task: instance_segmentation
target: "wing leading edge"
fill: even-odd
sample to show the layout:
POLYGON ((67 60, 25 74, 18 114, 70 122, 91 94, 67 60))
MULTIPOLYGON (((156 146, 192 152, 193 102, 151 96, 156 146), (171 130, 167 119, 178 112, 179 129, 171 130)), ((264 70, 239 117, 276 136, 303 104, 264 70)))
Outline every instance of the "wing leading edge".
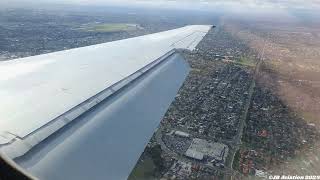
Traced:
POLYGON ((187 26, 182 28, 154 34, 118 41, 16 60, 0 63, 0 97, 5 100, 1 103, 0 122, 0 152, 2 156, 13 160, 14 164, 22 171, 40 179, 83 179, 107 177, 113 179, 123 179, 127 178, 142 152, 183 82, 189 71, 189 66, 179 54, 175 52, 175 48, 194 49, 212 26, 187 26))

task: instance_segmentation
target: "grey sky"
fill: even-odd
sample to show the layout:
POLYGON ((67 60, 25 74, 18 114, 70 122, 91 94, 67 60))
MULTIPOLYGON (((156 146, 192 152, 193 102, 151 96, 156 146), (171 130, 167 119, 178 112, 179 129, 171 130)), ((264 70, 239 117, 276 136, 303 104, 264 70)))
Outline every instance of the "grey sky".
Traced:
MULTIPOLYGON (((306 0, 308 1, 300 0, 41 0, 41 4, 46 3, 64 4, 83 5, 107 5, 114 4, 118 5, 139 6, 154 6, 166 8, 205 8, 227 6, 230 8, 234 7, 237 8, 242 7, 254 9, 256 8, 261 9, 284 9, 288 8, 311 9, 315 9, 320 8, 320 4, 319 0, 306 0)), ((35 5, 39 4, 39 0, 0 0, 0 4, 12 5, 13 4, 33 4, 35 5)))

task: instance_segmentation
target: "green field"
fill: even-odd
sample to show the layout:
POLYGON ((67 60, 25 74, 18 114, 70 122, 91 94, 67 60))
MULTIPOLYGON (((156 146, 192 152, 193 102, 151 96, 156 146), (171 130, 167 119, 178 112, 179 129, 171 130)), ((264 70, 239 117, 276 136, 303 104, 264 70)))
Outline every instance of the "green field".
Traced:
POLYGON ((88 24, 78 29, 86 31, 103 32, 114 32, 129 31, 133 31, 141 28, 138 24, 134 24, 116 23, 105 23, 101 24, 88 24))
POLYGON ((236 63, 241 65, 246 66, 254 67, 256 65, 254 60, 248 57, 242 57, 237 61, 236 62, 236 63))

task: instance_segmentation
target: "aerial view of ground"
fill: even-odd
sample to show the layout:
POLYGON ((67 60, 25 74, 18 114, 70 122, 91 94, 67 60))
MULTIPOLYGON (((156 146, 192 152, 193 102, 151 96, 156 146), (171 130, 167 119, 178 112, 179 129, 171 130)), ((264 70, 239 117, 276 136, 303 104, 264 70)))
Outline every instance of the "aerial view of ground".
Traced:
POLYGON ((117 11, 112 8, 105 8, 101 9, 95 8, 91 10, 85 9, 73 9, 69 7, 59 7, 59 9, 42 9, 12 8, 0 9, 0 61, 5 60, 41 54, 85 46, 148 34, 185 26, 191 17, 182 17, 183 12, 165 11, 162 16, 157 13, 150 13, 141 11, 141 9, 121 9, 117 11))
POLYGON ((191 24, 211 24, 215 26, 207 34, 194 51, 179 51, 191 65, 191 71, 144 151, 128 179, 263 179, 273 175, 319 175, 320 163, 320 52, 320 22, 306 21, 306 17, 299 14, 283 15, 279 18, 247 18, 209 12, 166 10, 145 12, 135 8, 115 10, 111 7, 106 9, 81 10, 68 8, 68 10, 18 9, 0 9, 0 61, 41 54, 122 39, 176 28, 191 24))
POLYGON ((100 32, 119 32, 124 31, 122 32, 134 31, 139 30, 137 29, 142 28, 137 24, 133 24, 115 23, 96 23, 94 24, 88 24, 84 25, 77 30, 81 30, 85 31, 100 32))
MULTIPOLYGON (((257 77, 257 81, 264 87, 266 92, 274 94, 279 102, 293 111, 291 112, 286 112, 288 122, 292 123, 291 127, 276 136, 283 137, 283 144, 288 145, 288 142, 296 142, 294 147, 287 146, 287 149, 294 150, 289 157, 282 155, 282 164, 278 166, 270 166, 269 169, 273 169, 275 174, 296 174, 300 175, 309 174, 316 174, 319 170, 319 145, 317 139, 318 135, 314 133, 319 131, 320 114, 320 61, 319 63, 320 51, 319 23, 313 22, 309 22, 308 19, 297 16, 290 16, 277 20, 280 22, 271 21, 255 21, 254 26, 246 22, 238 23, 234 22, 228 23, 227 31, 243 41, 247 42, 251 49, 260 49, 265 46, 263 65, 257 77), (293 140, 287 140, 293 137, 293 133, 298 135, 299 139, 293 140)), ((268 109, 264 116, 262 113, 259 117, 247 118, 250 124, 251 122, 253 128, 255 123, 261 124, 265 116, 266 122, 277 123, 276 127, 280 127, 276 119, 283 121, 285 117, 270 117, 274 110, 268 109), (259 119, 261 120, 255 122, 250 119, 259 119)), ((278 145, 268 143, 271 149, 278 145)), ((267 141, 275 137, 275 133, 273 136, 269 135, 267 141)), ((282 154, 275 150, 275 154, 282 154)), ((252 143, 252 139, 246 140, 252 143)), ((266 129, 266 133, 271 131, 266 129)), ((264 96, 268 96, 264 92, 264 96)), ((268 97, 261 98, 270 99, 268 97)), ((255 103, 255 98, 252 102, 255 103)))
POLYGON ((143 155, 137 167, 140 167, 146 157, 163 159, 154 163, 156 173, 147 173, 147 177, 143 176, 137 177, 135 173, 140 169, 133 170, 132 179, 146 178, 171 179, 226 179, 267 178, 271 175, 293 174, 298 175, 315 175, 319 170, 319 111, 319 72, 319 40, 313 27, 307 27, 296 29, 297 24, 279 24, 276 29, 273 24, 259 23, 250 26, 249 22, 234 21, 224 17, 220 24, 207 35, 198 47, 197 51, 184 53, 192 67, 192 71, 179 93, 143 155), (152 151, 155 147, 162 150, 161 156, 156 158, 152 151), (211 153, 212 149, 218 151, 219 156, 211 153), (200 139, 206 143, 193 143, 200 139), (211 150, 204 148, 210 145, 211 150))

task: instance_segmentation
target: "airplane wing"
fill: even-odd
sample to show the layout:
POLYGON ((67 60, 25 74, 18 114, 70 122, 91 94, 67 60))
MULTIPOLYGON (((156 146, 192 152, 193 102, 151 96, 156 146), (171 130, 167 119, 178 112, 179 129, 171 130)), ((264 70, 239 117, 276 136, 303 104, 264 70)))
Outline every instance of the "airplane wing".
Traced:
POLYGON ((100 179, 126 179, 129 175, 185 79, 190 69, 183 57, 177 53, 175 49, 186 49, 193 50, 206 34, 212 26, 200 25, 193 25, 158 33, 122 40, 58 52, 8 61, 0 62, 0 179, 23 178, 54 180, 61 179, 75 180, 100 179))

